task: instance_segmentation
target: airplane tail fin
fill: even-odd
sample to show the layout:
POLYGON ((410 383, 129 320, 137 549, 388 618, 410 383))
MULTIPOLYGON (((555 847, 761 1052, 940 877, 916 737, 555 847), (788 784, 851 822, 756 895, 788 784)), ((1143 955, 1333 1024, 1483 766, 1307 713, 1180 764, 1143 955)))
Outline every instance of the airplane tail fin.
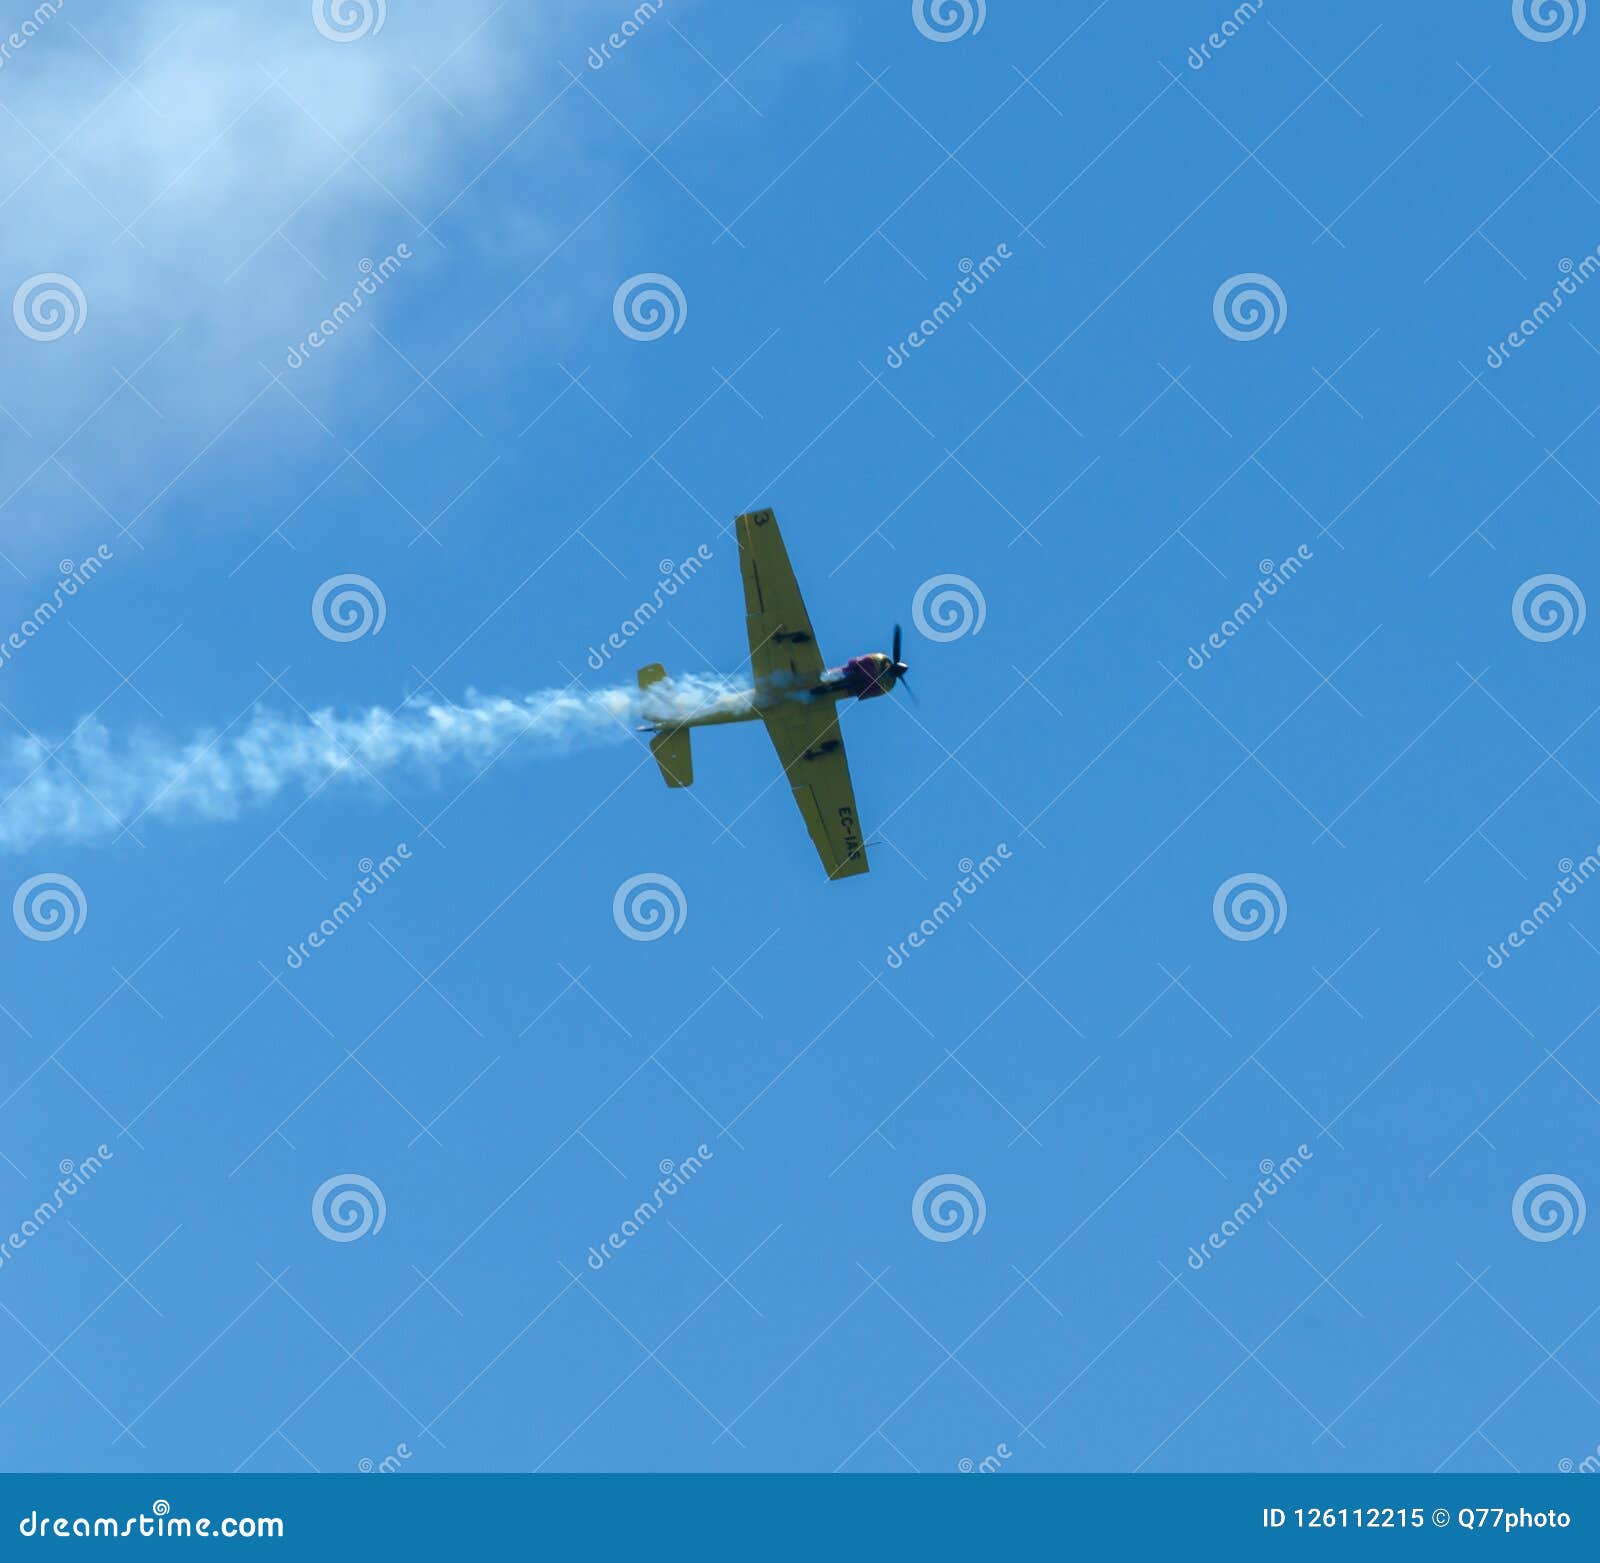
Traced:
MULTIPOLYGON (((664 780, 669 788, 689 787, 693 778, 690 729, 685 727, 656 728, 649 745, 660 767, 664 780)), ((637 675, 640 690, 646 690, 667 677, 664 667, 659 663, 640 668, 637 675)))

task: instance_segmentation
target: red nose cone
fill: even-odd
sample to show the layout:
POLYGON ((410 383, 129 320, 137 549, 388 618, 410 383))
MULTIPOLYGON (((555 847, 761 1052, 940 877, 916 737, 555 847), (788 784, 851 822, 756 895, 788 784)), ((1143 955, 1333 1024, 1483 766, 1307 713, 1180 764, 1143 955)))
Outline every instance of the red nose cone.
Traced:
POLYGON ((851 659, 847 666, 858 699, 874 698, 888 693, 895 681, 894 669, 890 659, 881 653, 873 653, 851 659))

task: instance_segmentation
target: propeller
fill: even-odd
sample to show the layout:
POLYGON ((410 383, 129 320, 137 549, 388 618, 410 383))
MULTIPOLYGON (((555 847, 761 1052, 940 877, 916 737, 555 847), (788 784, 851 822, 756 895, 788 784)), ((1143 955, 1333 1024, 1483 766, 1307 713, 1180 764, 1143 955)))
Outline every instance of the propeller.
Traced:
POLYGON ((915 704, 921 703, 907 680, 908 666, 901 660, 902 640, 902 627, 896 623, 893 634, 891 660, 895 683, 904 686, 915 704))

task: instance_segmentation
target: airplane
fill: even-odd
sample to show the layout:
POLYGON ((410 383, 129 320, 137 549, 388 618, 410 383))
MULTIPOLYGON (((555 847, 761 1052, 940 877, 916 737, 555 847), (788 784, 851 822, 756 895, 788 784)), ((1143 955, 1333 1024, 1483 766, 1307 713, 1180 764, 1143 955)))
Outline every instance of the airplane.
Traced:
MULTIPOLYGON (((692 784, 691 728, 762 719, 774 745, 814 845, 830 881, 865 873, 869 868, 839 723, 837 703, 846 698, 865 700, 885 695, 905 680, 908 669, 901 656, 901 628, 895 625, 891 653, 873 652, 851 658, 838 668, 826 668, 772 509, 738 515, 736 522, 754 688, 735 700, 687 718, 648 720, 649 742, 668 788, 685 788, 692 784)), ((645 693, 668 676, 659 662, 638 670, 638 684, 645 693)))

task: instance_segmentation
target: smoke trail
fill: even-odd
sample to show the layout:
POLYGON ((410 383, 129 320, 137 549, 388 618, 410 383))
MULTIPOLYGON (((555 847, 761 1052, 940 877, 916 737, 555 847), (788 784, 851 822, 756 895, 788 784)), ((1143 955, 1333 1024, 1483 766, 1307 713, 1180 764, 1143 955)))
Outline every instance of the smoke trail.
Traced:
POLYGON ((224 821, 287 792, 312 792, 327 783, 364 782, 396 772, 435 777, 452 765, 478 770, 505 751, 550 754, 628 737, 638 722, 673 720, 744 708, 750 690, 723 678, 689 677, 656 684, 647 692, 622 687, 595 691, 544 690, 513 698, 468 694, 463 703, 418 703, 342 716, 327 710, 294 716, 260 708, 221 732, 199 734, 181 743, 146 734, 118 747, 101 724, 85 721, 59 746, 29 737, 0 748, 0 850, 19 851, 46 840, 83 841, 108 838, 140 820, 191 817, 224 821))

